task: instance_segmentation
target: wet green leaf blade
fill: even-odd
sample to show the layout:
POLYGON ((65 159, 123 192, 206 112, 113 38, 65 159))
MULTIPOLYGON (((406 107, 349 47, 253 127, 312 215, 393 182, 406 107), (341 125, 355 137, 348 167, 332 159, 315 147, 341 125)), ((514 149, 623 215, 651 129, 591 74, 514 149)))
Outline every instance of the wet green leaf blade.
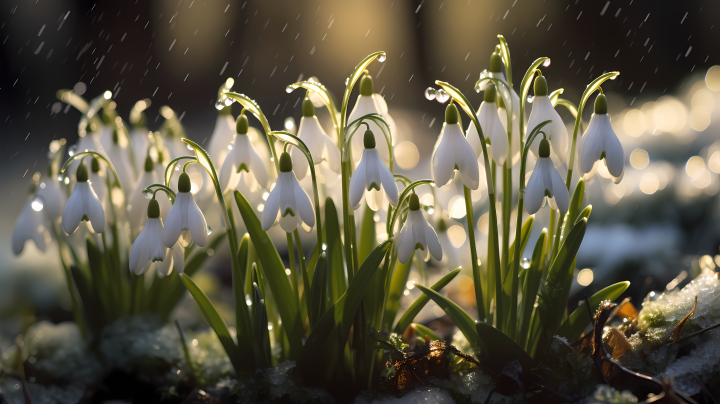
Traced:
MULTIPOLYGON (((430 297, 424 293, 411 304, 399 320, 393 329, 395 333, 402 334, 426 304, 430 301, 430 297)), ((448 284, 461 272, 462 268, 458 267, 444 276, 434 284, 430 286, 431 290, 438 292, 448 284)))
MULTIPOLYGON (((565 322, 561 326, 558 330, 557 334, 568 339, 570 343, 577 341, 580 336, 592 319, 584 304, 573 311, 565 322)), ((591 313, 595 312, 603 300, 608 300, 615 301, 629 286, 631 282, 625 281, 608 286, 593 295, 587 300, 590 307, 591 313)))
POLYGON ((437 292, 431 289, 418 284, 416 287, 431 299, 452 319, 471 345, 477 345, 479 342, 478 334, 475 327, 475 323, 465 311, 455 303, 449 299, 441 295, 437 292))

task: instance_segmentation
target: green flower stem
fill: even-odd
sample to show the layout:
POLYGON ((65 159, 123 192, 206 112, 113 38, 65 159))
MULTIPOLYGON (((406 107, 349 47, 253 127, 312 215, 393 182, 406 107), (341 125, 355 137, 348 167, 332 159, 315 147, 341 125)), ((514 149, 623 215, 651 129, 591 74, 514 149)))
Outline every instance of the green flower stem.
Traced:
POLYGON ((253 100, 243 94, 239 94, 234 92, 226 92, 222 94, 239 102, 242 106, 253 114, 260 122, 263 128, 267 138, 277 173, 279 173, 279 160, 274 146, 274 142, 269 135, 270 135, 271 131, 269 124, 266 117, 257 103, 253 100))
POLYGON ((467 186, 463 186, 464 190, 464 196, 466 211, 466 217, 468 228, 468 238, 470 249, 472 265, 473 277, 475 281, 475 291, 478 314, 478 321, 483 322, 487 317, 487 312, 484 306, 484 301, 480 282, 481 276, 478 260, 477 248, 475 240, 475 223, 473 215, 472 199, 470 190, 467 186))
POLYGON ((293 247, 293 242, 291 233, 286 233, 289 260, 290 264, 290 271, 291 283, 295 293, 296 302, 299 308, 300 301, 296 270, 295 263, 293 247))
POLYGON ((197 380, 197 376, 195 367, 192 361, 187 343, 180 325, 178 321, 179 320, 175 320, 175 324, 179 335, 179 337, 185 358, 190 374, 189 379, 193 382, 197 380))
POLYGON ((143 190, 143 193, 152 192, 153 192, 153 196, 154 198, 154 194, 158 191, 161 190, 165 192, 172 203, 176 199, 176 195, 174 191, 170 188, 169 187, 162 184, 152 184, 148 186, 143 190), (155 192, 151 188, 156 188, 155 192))
POLYGON ((191 159, 197 161, 197 159, 193 156, 181 156, 172 160, 167 164, 166 169, 164 175, 165 186, 168 187, 170 186, 170 180, 172 176, 172 170, 174 170, 175 166, 180 160, 187 159, 191 159))
POLYGON ((68 166, 73 162, 79 159, 83 156, 93 156, 101 160, 106 164, 113 174, 114 178, 114 182, 110 185, 117 186, 122 191, 122 187, 119 181, 119 178, 112 164, 101 154, 94 151, 84 151, 76 154, 72 156, 65 162, 60 170, 60 173, 64 173, 68 166))
MULTIPOLYGON (((506 334, 516 341, 521 340, 522 336, 516 336, 517 318, 517 297, 519 268, 522 251, 522 244, 520 240, 520 231, 522 228, 522 213, 524 200, 525 186, 525 171, 527 159, 530 147, 536 136, 542 134, 545 138, 545 133, 540 130, 552 121, 548 120, 541 123, 534 128, 530 134, 524 149, 522 149, 521 164, 519 175, 518 209, 516 227, 516 237, 512 273, 512 289, 513 293, 511 297, 509 324, 506 334)), ((498 317, 499 324, 501 317, 498 317)))
POLYGON ((51 225, 50 227, 54 237, 57 240, 60 254, 60 260, 66 276, 66 283, 71 299, 73 316, 83 339, 87 339, 87 330, 83 316, 83 314, 78 297, 70 266, 64 261, 62 252, 64 248, 70 248, 65 242, 58 231, 56 230, 55 225, 51 225))
POLYGON ((513 85, 512 76, 512 70, 510 53, 509 48, 505 39, 503 35, 497 35, 498 40, 499 39, 501 54, 503 60, 506 67, 507 79, 511 89, 513 85))
POLYGON ((287 86, 286 92, 290 93, 296 89, 301 88, 317 93, 321 98, 328 109, 336 132, 338 149, 339 147, 340 149, 343 141, 343 130, 340 126, 337 120, 337 109, 327 88, 320 83, 307 81, 300 81, 287 86))
MULTIPOLYGON (((311 299, 309 298, 309 294, 311 290, 310 278, 309 278, 305 262, 304 255, 298 231, 297 232, 297 228, 293 233, 295 240, 296 245, 296 249, 298 253, 298 258, 301 270, 302 277, 303 281, 303 295, 306 305, 306 309, 309 314, 311 311, 311 299)), ((311 330, 312 329, 308 329, 308 336, 311 330)), ((319 245, 318 248, 322 248, 319 245)))
MULTIPOLYGON (((215 169, 206 151, 196 143, 183 137, 182 141, 191 146, 194 150, 197 160, 207 171, 213 182, 225 225, 230 248, 232 263, 232 274, 239 274, 241 270, 238 258, 238 243, 235 237, 236 232, 234 222, 229 219, 228 206, 225 202, 222 191, 220 187, 215 169)), ((243 358, 236 358, 241 362, 248 361, 252 361, 252 352, 247 356, 250 347, 243 347, 241 341, 237 341, 241 344, 240 349, 236 350, 240 356, 246 356, 243 358)), ((240 311, 244 317, 249 315, 245 301, 245 299, 235 299, 241 303, 241 307, 236 307, 236 311, 240 311)), ((252 330, 243 330, 243 334, 249 335, 252 330)), ((227 352, 229 356, 233 357, 235 352, 227 352)), ((250 324, 249 318, 245 323, 250 324)), ((237 373, 241 369, 235 369, 237 373)), ((233 360, 234 365, 237 360, 233 360)))
POLYGON ((386 229, 388 234, 388 238, 393 237, 394 233, 395 223, 397 220, 402 209, 400 208, 405 200, 410 194, 413 189, 421 185, 429 184, 434 187, 435 183, 431 180, 427 179, 425 180, 420 180, 413 182, 406 187, 402 192, 399 197, 397 206, 393 213, 391 220, 387 225, 386 229))

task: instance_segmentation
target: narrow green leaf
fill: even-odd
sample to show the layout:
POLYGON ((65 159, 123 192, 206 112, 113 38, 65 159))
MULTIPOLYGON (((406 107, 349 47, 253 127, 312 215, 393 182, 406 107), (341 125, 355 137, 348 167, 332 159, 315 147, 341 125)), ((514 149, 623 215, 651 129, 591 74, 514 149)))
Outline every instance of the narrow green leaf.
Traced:
POLYGON ((392 245, 392 241, 383 241, 362 264, 356 273, 347 290, 322 316, 316 324, 306 342, 298 365, 304 375, 310 379, 324 372, 325 364, 317 359, 323 357, 328 350, 339 349, 347 343, 350 331, 368 285, 373 275, 384 258, 385 254, 392 245))
POLYGON ((375 213, 365 203, 365 207, 361 223, 359 240, 358 241, 358 260, 361 264, 377 245, 377 240, 375 226, 375 222, 373 218, 375 213))
POLYGON ((216 333, 228 356, 238 374, 242 371, 251 371, 253 368, 246 368, 249 363, 240 361, 237 352, 237 347, 224 320, 214 307, 207 296, 195 283, 190 277, 183 273, 179 275, 181 279, 197 303, 203 315, 216 333))
POLYGON ((328 197, 325 204, 325 225, 327 252, 328 270, 329 279, 327 283, 329 290, 328 296, 332 302, 336 301, 347 289, 346 276, 343 257, 343 248, 337 211, 332 198, 328 197))
POLYGON ((255 362, 262 368, 267 368, 271 366, 269 347, 265 342, 269 342, 268 327, 268 317, 264 299, 259 288, 255 282, 253 286, 252 300, 254 311, 253 336, 254 340, 257 341, 257 347, 254 351, 255 362))
POLYGON ((545 60, 550 59, 547 57, 542 57, 535 60, 528 68, 522 80, 520 90, 520 100, 526 100, 529 89, 532 84, 532 78, 534 75, 535 71, 545 60))
MULTIPOLYGON (((521 229, 520 237, 521 243, 521 256, 525 249, 529 240, 533 228, 535 216, 531 214, 526 220, 521 229)), ((503 283, 504 285, 507 280, 507 276, 511 271, 514 262, 515 246, 515 241, 514 239, 509 248, 509 253, 508 264, 506 274, 503 283)))
POLYGON ((416 335, 419 339, 424 340, 424 337, 427 336, 432 340, 440 340, 440 338, 429 328, 421 324, 415 323, 411 323, 410 327, 416 331, 416 335))
POLYGON ((328 262, 325 251, 320 255, 315 268, 312 283, 312 289, 310 295, 311 302, 310 323, 311 327, 313 328, 324 312, 327 299, 327 284, 328 262))
POLYGON ((539 287, 545 261, 547 236, 547 230, 543 229, 536 243, 531 259, 530 266, 527 270, 522 290, 522 309, 520 312, 520 325, 516 340, 520 342, 522 346, 525 346, 527 338, 530 321, 539 287))
POLYGON ((464 335, 471 345, 477 345, 480 341, 475 327, 475 323, 469 315, 464 310, 451 300, 441 295, 437 292, 431 289, 418 284, 416 287, 436 303, 455 323, 458 328, 464 335))
POLYGON ((563 88, 559 88, 551 93, 549 96, 550 99, 553 106, 554 106, 557 104, 559 97, 564 91, 564 89, 563 88))
POLYGON ((508 362, 518 360, 525 372, 535 367, 535 362, 522 348, 509 337, 487 323, 476 323, 476 330, 481 350, 480 355, 480 361, 485 366, 496 374, 500 373, 508 362))
MULTIPOLYGON (((412 303, 398 321, 394 328, 394 332, 398 334, 402 334, 417 315, 430 300, 429 296, 423 293, 412 303)), ((453 280, 461 271, 463 267, 459 267, 444 276, 429 288, 437 292, 438 292, 453 280)))
MULTIPOLYGON (((232 266, 233 270, 232 279, 235 308, 236 324, 238 347, 243 360, 250 360, 254 357, 253 353, 253 349, 255 342, 252 331, 252 324, 247 304, 244 285, 245 281, 245 270, 247 263, 249 251, 249 235, 246 233, 241 240, 238 253, 238 265, 232 266)), ((251 368, 256 367, 253 362, 251 368)))
MULTIPOLYGON (((577 341, 582 333, 590 322, 592 320, 588 312, 588 308, 583 304, 573 311, 565 322, 561 326, 558 330, 557 334, 568 339, 570 343, 577 341)), ((596 311, 602 301, 607 300, 615 301, 630 285, 630 282, 626 281, 611 285, 603 289, 591 296, 588 300, 588 304, 592 314, 596 311)))
POLYGON ((398 263, 392 276, 390 284, 389 291, 386 302, 385 312, 383 318, 382 330, 388 330, 391 328, 400 306, 400 301, 403 291, 405 290, 411 268, 412 261, 408 260, 406 264, 398 263))
POLYGON ((268 234, 262 230, 260 222, 252 207, 243 195, 235 190, 235 200, 261 263, 264 276, 271 290, 279 313, 291 347, 290 358, 296 357, 302 349, 302 339, 304 335, 303 325, 301 321, 299 308, 294 298, 294 292, 285 271, 285 267, 277 251, 268 234))
POLYGON ((564 276, 568 271, 570 264, 574 261, 587 227, 587 219, 583 218, 575 224, 569 233, 567 238, 563 240, 562 245, 559 251, 551 265, 548 275, 547 283, 551 284, 564 281, 564 276))
POLYGON ((578 217, 579 213, 582 209, 583 200, 585 188, 585 183, 583 179, 580 179, 577 184, 573 193, 570 203, 568 211, 565 216, 564 221, 562 235, 563 239, 566 237, 570 230, 570 226, 567 225, 572 223, 573 227, 578 217))

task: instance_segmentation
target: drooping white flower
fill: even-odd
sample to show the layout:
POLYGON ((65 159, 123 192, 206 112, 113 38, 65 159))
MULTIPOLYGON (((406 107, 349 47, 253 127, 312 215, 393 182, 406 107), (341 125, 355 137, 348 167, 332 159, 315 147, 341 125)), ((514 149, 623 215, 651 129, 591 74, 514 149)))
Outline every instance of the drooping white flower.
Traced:
MULTIPOLYGON (((303 117, 301 119, 297 135, 305 144, 310 152, 314 164, 318 165, 326 160, 331 170, 336 173, 340 173, 341 166, 339 149, 328 135, 324 131, 315 115, 315 109, 311 100, 306 97, 302 104, 303 117)), ((301 150, 293 146, 290 153, 292 158, 295 174, 300 181, 309 173, 309 165, 305 156, 301 150)))
POLYGON ((374 211, 378 210, 382 207, 383 199, 383 195, 386 195, 389 201, 392 206, 397 206, 398 198, 398 190, 393 175, 383 162, 378 151, 375 147, 375 137, 371 130, 366 130, 363 139, 365 148, 362 153, 360 161, 351 178, 349 186, 349 203, 355 210, 359 208, 363 200, 367 200, 368 207, 374 211))
POLYGON ((401 263, 407 263, 416 249, 420 249, 422 251, 421 255, 425 261, 429 260, 430 255, 438 261, 442 260, 443 254, 439 239, 435 231, 427 222, 423 215, 421 210, 418 196, 414 193, 410 195, 408 215, 403 227, 400 232, 397 239, 397 248, 398 258, 401 263))
MULTIPOLYGON (((370 75, 366 74, 360 79, 360 93, 356 103, 348 119, 348 123, 351 123, 357 119, 370 113, 380 114, 383 118, 388 114, 383 114, 381 109, 375 99, 376 95, 373 94, 373 81, 370 75)), ((380 156, 385 163, 389 163, 389 151, 387 141, 383 133, 383 128, 389 137, 388 128, 378 126, 374 121, 366 120, 365 122, 369 125, 369 129, 375 134, 375 143, 380 156)), ((358 158, 363 152, 363 139, 359 136, 354 136, 351 141, 353 157, 356 162, 358 158)))
POLYGON ((452 103, 446 108, 445 121, 441 133, 434 147, 431 163, 432 177, 438 187, 446 185, 451 179, 456 168, 464 185, 473 190, 478 189, 480 183, 478 161, 463 133, 462 125, 457 107, 452 103))
POLYGON ((548 197, 551 208, 559 210, 563 214, 569 209, 569 195, 565 183, 555 168, 550 157, 550 143, 545 139, 541 139, 539 146, 539 157, 527 185, 524 196, 526 209, 529 214, 534 214, 541 208, 545 197, 548 197))
POLYGON ((297 229, 303 221, 308 227, 313 227, 315 223, 314 206, 309 196, 300 185, 293 171, 293 162, 289 153, 283 152, 280 157, 279 164, 280 172, 276 183, 266 200, 262 214, 262 229, 267 232, 278 219, 281 227, 285 232, 290 233, 297 229))
MULTIPOLYGON (((158 183, 164 183, 155 167, 154 163, 150 155, 146 155, 143 171, 135 187, 129 195, 127 208, 130 225, 134 231, 143 227, 147 218, 145 206, 146 199, 142 191, 150 185, 158 183)), ((165 219, 172 206, 168 197, 163 191, 159 191, 156 195, 156 199, 160 206, 161 218, 165 219)))
POLYGON ((252 143, 248 134, 249 124, 246 116, 243 114, 237 118, 236 129, 237 133, 234 138, 231 144, 232 148, 226 156, 220 171, 219 182, 224 194, 230 191, 237 187, 244 174, 246 184, 249 189, 253 190, 258 186, 263 189, 267 187, 268 179, 268 173, 265 164, 258 151, 252 143))
POLYGON ((208 150, 208 152, 212 161, 223 162, 230 151, 228 147, 234 139, 236 131, 236 123, 230 112, 230 107, 226 107, 219 111, 214 129, 211 135, 208 150))
POLYGON ((188 231, 191 238, 199 247, 203 247, 207 243, 208 235, 207 223, 203 214, 195 202, 191 190, 191 183, 189 175, 184 172, 179 176, 178 183, 178 192, 176 195, 175 203, 167 214, 163 236, 164 243, 168 248, 172 248, 179 239, 182 231, 188 231))
MULTIPOLYGON (((87 151, 94 151, 106 157, 107 155, 105 148, 100 143, 100 135, 95 131, 94 133, 88 133, 80 137, 79 138, 77 143, 69 148, 68 152, 70 156, 87 151)), ((82 160, 78 159, 73 161, 67 168, 67 172, 75 172, 82 160)), ((85 162, 86 166, 90 163, 85 162)))
POLYGON ((137 275, 145 273, 149 267, 148 262, 160 262, 165 261, 168 249, 163 242, 163 224, 160 218, 160 210, 159 203, 154 199, 149 201, 147 209, 147 219, 141 232, 134 242, 131 248, 129 260, 129 269, 137 275))
POLYGON ((64 231, 68 234, 73 234, 83 219, 89 221, 95 233, 103 233, 105 225, 105 214, 100 200, 92 187, 88 182, 88 171, 85 164, 79 164, 76 173, 76 183, 73 191, 64 208, 62 216, 62 226, 64 231))
MULTIPOLYGON (((497 92, 494 84, 490 83, 485 87, 484 99, 477 113, 477 118, 486 140, 490 140, 490 147, 488 147, 488 152, 497 165, 502 166, 508 156, 509 145, 506 131, 502 124, 497 112, 496 97, 497 92)), ((471 121, 467 133, 468 141, 475 153, 476 158, 482 157, 482 148, 476 127, 471 121)))
POLYGON ((39 183, 39 187, 36 193, 37 197, 42 198, 43 207, 41 212, 51 221, 49 222, 54 223, 61 218, 63 210, 67 200, 67 196, 61 187, 60 182, 55 178, 48 178, 39 183))
POLYGON ((14 255, 19 255, 22 251, 27 240, 33 240, 39 250, 44 252, 46 249, 46 241, 45 237, 46 229, 46 218, 44 214, 44 200, 38 199, 37 194, 33 198, 29 198, 26 202, 15 226, 12 237, 12 247, 14 255))
POLYGON ((599 162, 603 159, 614 183, 620 183, 624 174, 624 159, 625 157, 623 148, 611 125, 610 117, 607 113, 607 100, 605 94, 599 94, 595 101, 594 112, 591 118, 588 126, 578 145, 578 164, 581 170, 584 174, 583 178, 588 181, 594 176, 599 162))
MULTIPOLYGON (((557 167, 566 160, 568 148, 568 133, 566 128, 559 115, 555 110, 549 97, 547 82, 544 76, 538 76, 534 83, 534 87, 535 95, 533 99, 533 107, 528 122, 526 131, 529 137, 532 130, 539 124, 547 120, 553 121, 541 129, 549 138, 554 163, 557 167)), ((530 149, 537 158, 539 150, 540 135, 533 142, 530 149)))

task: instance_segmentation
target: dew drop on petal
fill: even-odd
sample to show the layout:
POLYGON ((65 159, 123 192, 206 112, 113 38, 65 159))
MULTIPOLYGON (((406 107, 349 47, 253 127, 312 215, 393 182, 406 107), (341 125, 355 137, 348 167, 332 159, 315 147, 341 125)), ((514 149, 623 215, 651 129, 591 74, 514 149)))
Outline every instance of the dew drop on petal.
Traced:
POLYGON ((436 96, 436 91, 434 88, 430 87, 429 87, 425 90, 424 94, 426 99, 429 100, 434 100, 436 96))
POLYGON ((44 204, 42 197, 35 195, 32 200, 31 202, 31 206, 33 210, 39 212, 43 210, 44 204))
POLYGON ((192 146, 188 144, 187 147, 188 150, 193 151, 193 147, 192 146))
POLYGON ((386 55, 383 54, 378 57, 378 61, 382 63, 383 62, 386 60, 386 55))
POLYGON ((143 191, 143 194, 146 199, 151 200, 153 196, 153 193, 149 191, 143 191))
POLYGON ((438 89, 436 92, 436 100, 440 103, 442 104, 448 101, 450 97, 448 93, 442 89, 438 89))
POLYGON ((213 230, 212 230, 211 226, 208 225, 207 228, 207 234, 210 235, 211 235, 213 230))
POLYGON ((224 99, 224 105, 227 106, 231 106, 234 102, 235 100, 232 98, 228 97, 224 99))
POLYGON ((346 78, 345 83, 346 87, 347 86, 349 82, 349 78, 350 77, 346 78))
POLYGON ((534 99, 534 96, 530 95, 527 96, 527 101, 528 103, 532 103, 534 99))
POLYGON ((77 154, 78 150, 78 145, 76 144, 77 145, 73 145, 68 148, 68 153, 71 157, 76 154, 77 154))
POLYGON ((225 106, 223 101, 221 100, 217 100, 215 104, 215 108, 218 110, 222 110, 225 106))
POLYGON ((551 59, 549 58, 547 59, 541 64, 545 67, 549 67, 551 63, 551 59))

